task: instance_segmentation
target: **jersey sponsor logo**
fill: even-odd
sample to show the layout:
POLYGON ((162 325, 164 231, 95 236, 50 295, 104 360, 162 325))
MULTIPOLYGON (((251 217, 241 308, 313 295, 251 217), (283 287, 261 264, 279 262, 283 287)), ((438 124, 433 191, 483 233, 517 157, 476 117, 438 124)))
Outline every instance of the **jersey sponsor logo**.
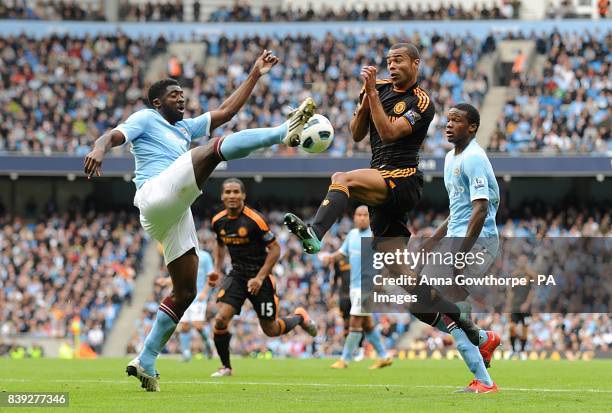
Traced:
POLYGON ((484 178, 481 178, 477 177, 473 179, 473 185, 474 189, 480 189, 485 187, 485 185, 484 178))
POLYGON ((165 136, 166 138, 167 139, 182 147, 187 147, 187 142, 182 139, 178 137, 173 133, 171 132, 167 132, 165 136))
POLYGON ((326 206, 330 203, 329 199, 325 199, 322 203, 322 206, 326 206))
POLYGON ((250 238, 235 237, 235 234, 230 234, 230 236, 223 237, 221 238, 224 244, 229 245, 242 245, 247 244, 250 242, 250 238))
POLYGON ((244 227, 240 227, 238 230, 238 236, 241 237, 245 237, 248 233, 248 232, 247 228, 244 227))
POLYGON ((402 114, 405 111, 406 107, 406 103, 403 101, 399 101, 401 102, 396 103, 393 109, 394 113, 398 114, 402 114))

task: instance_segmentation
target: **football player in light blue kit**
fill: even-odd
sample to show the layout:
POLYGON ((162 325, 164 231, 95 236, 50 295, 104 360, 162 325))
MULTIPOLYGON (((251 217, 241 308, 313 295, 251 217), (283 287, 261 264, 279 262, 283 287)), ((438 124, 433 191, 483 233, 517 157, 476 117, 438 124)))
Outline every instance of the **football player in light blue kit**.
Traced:
MULTIPOLYGON (((488 258, 485 265, 479 268, 486 272, 496 256, 498 247, 498 234, 495 219, 500 200, 499 189, 491 164, 485 152, 477 142, 475 138, 480 122, 480 115, 477 109, 466 103, 460 103, 450 108, 447 118, 446 134, 448 141, 454 144, 455 148, 446 154, 444 172, 444 181, 449 197, 450 215, 436 230, 431 238, 422 246, 426 250, 431 250, 435 244, 445 237, 461 238, 461 246, 452 252, 468 252, 476 248, 487 253, 488 258)), ((498 389, 486 370, 494 351, 500 345, 500 336, 495 332, 480 330, 477 344, 471 342, 466 334, 451 320, 444 315, 445 321, 438 320, 433 324, 442 330, 450 333, 455 338, 457 349, 476 378, 461 392, 480 393, 498 392, 498 389)), ((453 298, 457 301, 467 298, 467 291, 462 290, 453 298)))
POLYGON ((201 193, 206 180, 220 162, 245 157, 255 150, 281 143, 291 146, 298 146, 304 125, 314 113, 315 103, 310 97, 289 115, 288 121, 277 127, 245 130, 222 138, 213 138, 206 144, 189 150, 192 139, 210 135, 213 130, 231 120, 247 100, 260 77, 268 72, 279 60, 267 50, 258 58, 244 83, 216 109, 191 119, 183 119, 186 98, 177 80, 166 79, 156 82, 149 88, 148 99, 152 109, 143 109, 133 114, 123 123, 96 140, 93 150, 85 157, 84 170, 89 178, 101 175, 101 166, 105 155, 112 147, 130 143, 135 159, 135 176, 136 192, 133 204, 139 208, 141 224, 151 237, 160 242, 164 249, 164 257, 173 285, 172 293, 162 301, 154 324, 141 352, 126 368, 128 375, 136 376, 147 391, 159 391, 159 376, 155 368, 156 359, 186 310, 195 298, 198 263, 198 241, 190 206, 201 193))
POLYGON ((321 258, 324 265, 328 265, 343 256, 348 258, 351 267, 350 272, 350 297, 351 305, 349 327, 349 333, 346 338, 341 359, 330 366, 335 369, 347 368, 360 341, 363 333, 365 333, 365 337, 377 351, 378 359, 369 369, 377 369, 392 365, 392 358, 388 357, 380 333, 375 327, 371 314, 363 312, 361 302, 361 237, 372 237, 370 226, 368 207, 363 205, 355 209, 354 218, 355 228, 348 233, 340 249, 331 255, 322 255, 321 258))

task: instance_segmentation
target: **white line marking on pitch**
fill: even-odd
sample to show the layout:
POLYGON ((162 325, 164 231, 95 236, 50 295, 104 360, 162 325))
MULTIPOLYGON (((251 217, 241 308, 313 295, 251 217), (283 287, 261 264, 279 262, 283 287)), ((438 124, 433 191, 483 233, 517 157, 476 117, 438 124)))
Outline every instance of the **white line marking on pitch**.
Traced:
MULTIPOLYGON (((251 385, 282 386, 289 387, 293 386, 302 387, 346 387, 369 388, 373 387, 382 388, 419 388, 442 389, 461 389, 462 387, 447 385, 420 385, 398 384, 382 384, 378 383, 370 384, 348 383, 323 383, 257 382, 224 380, 214 381, 198 380, 180 381, 163 381, 162 378, 159 385, 192 384, 219 385, 251 385)), ((560 393, 567 392, 612 393, 612 389, 597 389, 585 388, 565 389, 543 388, 522 388, 500 387, 500 391, 533 392, 553 392, 560 393)), ((57 383, 88 383, 121 384, 135 383, 135 380, 106 380, 102 379, 98 380, 88 379, 57 379, 49 381, 57 383)), ((0 378, 0 382, 33 382, 40 380, 9 378, 0 378)))

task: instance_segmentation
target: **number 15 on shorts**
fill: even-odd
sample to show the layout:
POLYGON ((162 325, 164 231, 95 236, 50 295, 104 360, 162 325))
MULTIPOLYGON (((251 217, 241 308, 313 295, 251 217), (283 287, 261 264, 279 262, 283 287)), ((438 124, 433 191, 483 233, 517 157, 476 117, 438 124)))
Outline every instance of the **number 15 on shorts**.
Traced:
POLYGON ((261 305, 260 312, 261 316, 266 317, 272 317, 274 314, 274 310, 273 303, 271 302, 263 302, 259 304, 261 305))

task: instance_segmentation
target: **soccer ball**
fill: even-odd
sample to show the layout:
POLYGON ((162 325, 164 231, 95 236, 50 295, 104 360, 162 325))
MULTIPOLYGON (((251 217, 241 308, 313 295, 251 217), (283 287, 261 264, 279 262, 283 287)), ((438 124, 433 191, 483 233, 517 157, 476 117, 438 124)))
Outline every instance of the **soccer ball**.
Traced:
POLYGON ((334 137, 334 130, 330 121, 324 116, 319 114, 315 114, 310 119, 305 126, 301 135, 301 141, 300 145, 306 152, 313 153, 319 153, 328 149, 332 142, 334 137))

